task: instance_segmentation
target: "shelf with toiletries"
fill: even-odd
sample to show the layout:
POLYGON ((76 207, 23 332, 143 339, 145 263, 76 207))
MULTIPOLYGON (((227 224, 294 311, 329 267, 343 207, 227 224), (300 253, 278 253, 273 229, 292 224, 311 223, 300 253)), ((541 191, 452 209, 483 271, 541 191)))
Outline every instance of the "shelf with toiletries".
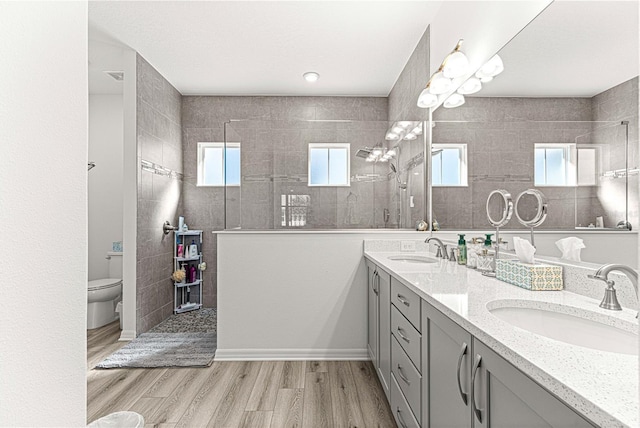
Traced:
POLYGON ((174 231, 174 272, 172 276, 174 283, 174 314, 200 309, 202 306, 202 295, 203 271, 207 265, 203 263, 202 246, 202 236, 203 232, 200 230, 174 231))

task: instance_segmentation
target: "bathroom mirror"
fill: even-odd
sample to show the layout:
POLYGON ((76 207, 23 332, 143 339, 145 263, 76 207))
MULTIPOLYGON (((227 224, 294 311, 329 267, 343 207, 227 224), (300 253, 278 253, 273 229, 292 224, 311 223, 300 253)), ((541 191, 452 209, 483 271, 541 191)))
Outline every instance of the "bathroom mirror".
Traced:
MULTIPOLYGON (((443 230, 487 229, 490 225, 484 212, 486 198, 496 188, 508 189, 513 195, 535 188, 543 191, 548 203, 548 215, 539 227, 544 230, 573 231, 584 226, 594 230, 621 231, 615 225, 626 220, 635 228, 640 222, 638 203, 639 188, 638 121, 638 2, 606 1, 585 1, 565 2, 555 1, 498 52, 504 64, 504 71, 492 80, 483 83, 480 92, 465 96, 466 103, 456 108, 439 108, 433 111, 432 144, 464 147, 464 166, 468 175, 457 186, 439 184, 432 178, 432 214, 443 230)), ((505 229, 523 229, 529 227, 518 222, 510 222, 505 229)), ((526 199, 521 201, 523 210, 528 203, 526 199)), ((523 215, 528 222, 534 218, 523 215)))
POLYGON ((546 198, 543 193, 536 189, 527 189, 519 194, 516 199, 515 206, 515 213, 518 220, 525 227, 531 228, 540 226, 545 220, 547 216, 548 206, 546 198))
POLYGON ((499 189, 491 192, 486 202, 486 207, 487 219, 491 225, 497 228, 505 226, 511 219, 514 207, 511 195, 507 190, 499 189))

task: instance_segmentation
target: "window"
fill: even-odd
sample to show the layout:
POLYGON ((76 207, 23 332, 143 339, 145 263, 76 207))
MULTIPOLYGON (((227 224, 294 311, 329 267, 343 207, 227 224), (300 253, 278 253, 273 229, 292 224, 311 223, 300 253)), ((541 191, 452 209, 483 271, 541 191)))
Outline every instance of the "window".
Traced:
POLYGON ((198 153, 197 186, 206 186, 221 187, 225 185, 230 186, 240 186, 241 180, 241 170, 240 143, 227 143, 225 148, 225 143, 201 142, 198 145, 198 153))
POLYGON ((535 186, 576 186, 576 144, 535 144, 535 158, 534 162, 535 166, 534 177, 535 186))
POLYGON ((468 186, 467 167, 467 144, 432 144, 432 186, 468 186))
POLYGON ((308 173, 308 186, 332 186, 336 187, 343 186, 350 186, 350 145, 345 143, 310 143, 309 148, 308 173))
POLYGON ((286 227, 302 227, 307 225, 307 219, 308 209, 310 206, 310 195, 287 195, 283 194, 281 197, 281 226, 286 227))

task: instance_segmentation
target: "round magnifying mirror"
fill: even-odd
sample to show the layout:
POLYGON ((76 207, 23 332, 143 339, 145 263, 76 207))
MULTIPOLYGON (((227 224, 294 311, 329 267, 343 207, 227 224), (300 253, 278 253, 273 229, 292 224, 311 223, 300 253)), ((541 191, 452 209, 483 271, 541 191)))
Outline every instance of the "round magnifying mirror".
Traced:
POLYGON ((543 193, 536 189, 527 189, 517 196, 515 204, 515 213, 518 220, 524 226, 532 228, 540 225, 545 221, 547 214, 548 206, 546 198, 543 193))
POLYGON ((499 189, 491 192, 487 198, 486 207, 487 217, 490 224, 495 227, 501 227, 507 224, 511 218, 513 213, 513 202, 510 194, 507 190, 499 189))

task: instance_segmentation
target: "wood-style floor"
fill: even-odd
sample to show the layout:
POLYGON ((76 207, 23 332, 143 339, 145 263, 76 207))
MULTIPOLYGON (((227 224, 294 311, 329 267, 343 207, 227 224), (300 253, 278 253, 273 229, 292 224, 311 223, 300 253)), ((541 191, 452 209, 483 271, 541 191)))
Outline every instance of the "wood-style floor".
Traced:
POLYGON ((175 368, 94 370, 94 366, 111 353, 123 346, 127 342, 118 342, 119 324, 115 322, 99 329, 88 331, 88 423, 111 412, 130 410, 143 415, 146 427, 247 427, 254 428, 307 427, 311 428, 334 427, 396 427, 392 415, 372 364, 367 361, 293 361, 214 362, 209 368, 175 368))

